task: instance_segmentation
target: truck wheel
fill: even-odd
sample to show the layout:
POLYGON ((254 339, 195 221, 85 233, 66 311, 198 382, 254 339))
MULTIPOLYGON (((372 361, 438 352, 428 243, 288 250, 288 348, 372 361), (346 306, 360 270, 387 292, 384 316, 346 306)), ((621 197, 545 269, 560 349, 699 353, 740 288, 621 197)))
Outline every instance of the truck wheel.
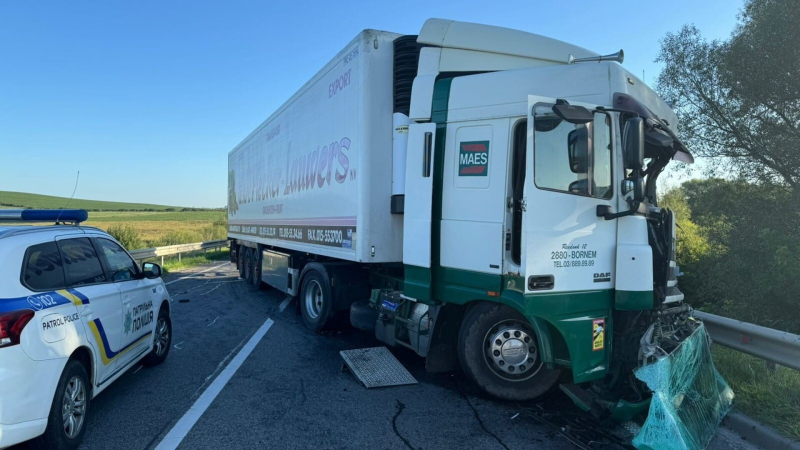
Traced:
POLYGON ((49 415, 46 429, 43 435, 33 441, 35 448, 48 449, 69 450, 76 449, 82 440, 87 424, 86 416, 89 410, 91 393, 91 385, 85 367, 75 359, 68 361, 59 381, 49 415))
POLYGON ((253 265, 252 273, 252 277, 251 281, 252 285, 258 289, 262 288, 261 287, 261 255, 259 251, 254 249, 252 253, 252 267, 253 265))
POLYGON ((459 358, 464 372, 481 388, 495 397, 506 400, 531 400, 544 394, 556 384, 561 374, 561 370, 547 369, 541 361, 536 336, 525 317, 512 308, 494 303, 481 303, 472 309, 465 318, 459 334, 459 358))
POLYGON ((321 273, 316 270, 309 270, 303 279, 300 296, 300 307, 305 325, 310 329, 316 332, 322 329, 333 315, 333 300, 330 285, 325 281, 325 277, 321 273))
POLYGON ((250 283, 252 278, 253 265, 252 262, 253 257, 252 252, 252 248, 246 247, 243 252, 244 252, 243 277, 247 283, 250 283))
POLYGON ((373 307, 369 301, 359 301, 352 304, 350 308, 350 323, 355 328, 366 331, 375 331, 376 327, 376 323, 379 314, 377 310, 373 307))
POLYGON ((237 267, 239 274, 239 278, 244 278, 244 252, 246 248, 240 245, 237 249, 237 267))

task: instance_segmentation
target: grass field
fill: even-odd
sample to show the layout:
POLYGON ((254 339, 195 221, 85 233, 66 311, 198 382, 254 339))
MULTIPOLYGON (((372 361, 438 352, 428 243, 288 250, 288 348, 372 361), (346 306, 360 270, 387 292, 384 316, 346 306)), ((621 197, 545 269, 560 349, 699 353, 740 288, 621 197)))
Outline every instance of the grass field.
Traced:
POLYGON ((734 391, 734 409, 779 431, 790 438, 800 440, 800 372, 787 368, 769 369, 764 361, 736 351, 715 345, 712 350, 715 366, 734 391))
POLYGON ((187 211, 185 212, 90 212, 88 221, 84 225, 97 227, 108 231, 124 244, 130 250, 168 245, 224 239, 227 233, 226 216, 225 211, 187 211), (121 239, 115 230, 132 229, 137 239, 129 240, 121 239))
POLYGON ((68 207, 76 209, 99 210, 107 211, 130 210, 154 210, 158 211, 173 210, 179 210, 183 208, 170 206, 138 203, 112 202, 92 200, 72 199, 70 202, 68 198, 54 196, 8 191, 0 191, 0 206, 7 207, 46 209, 53 209, 64 208, 68 201, 69 201, 68 207))
MULTIPOLYGON (((68 204, 70 209, 89 209, 89 220, 82 225, 92 226, 108 231, 130 250, 168 245, 224 239, 227 233, 226 214, 225 210, 185 210, 181 207, 136 203, 112 202, 74 199, 68 204)), ((16 192, 0 191, 0 208, 14 208, 57 209, 67 205, 67 198, 16 192)))

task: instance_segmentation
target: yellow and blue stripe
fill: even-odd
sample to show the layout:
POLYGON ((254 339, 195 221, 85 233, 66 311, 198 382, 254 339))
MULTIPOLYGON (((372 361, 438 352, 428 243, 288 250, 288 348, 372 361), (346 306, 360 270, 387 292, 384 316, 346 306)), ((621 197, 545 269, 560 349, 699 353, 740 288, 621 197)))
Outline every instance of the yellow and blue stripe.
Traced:
POLYGON ((40 311, 71 303, 77 306, 87 305, 91 303, 88 298, 76 289, 61 289, 53 291, 40 293, 24 297, 0 299, 0 313, 28 309, 36 311, 40 311))
POLYGON ((91 330, 100 349, 101 358, 104 365, 108 365, 117 358, 147 339, 152 335, 152 331, 149 331, 134 341, 125 346, 116 352, 112 350, 108 342, 107 337, 100 319, 95 319, 87 323, 91 330))

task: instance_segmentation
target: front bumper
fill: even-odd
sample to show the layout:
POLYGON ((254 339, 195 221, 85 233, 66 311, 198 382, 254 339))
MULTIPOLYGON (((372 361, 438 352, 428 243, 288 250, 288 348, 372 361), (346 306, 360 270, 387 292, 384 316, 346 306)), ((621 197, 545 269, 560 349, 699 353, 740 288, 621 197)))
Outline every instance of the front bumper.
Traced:
POLYGON ((47 423, 47 419, 61 374, 68 358, 34 361, 18 345, 0 349, 0 449, 35 437, 43 433, 47 423))
POLYGON ((700 324, 697 329, 670 354, 660 358, 655 362, 636 369, 634 373, 637 378, 646 383, 653 392, 648 418, 641 431, 632 442, 637 449, 665 449, 698 450, 706 448, 732 404, 734 393, 715 369, 710 349, 709 340, 704 325, 700 324))
POLYGON ((41 419, 10 425, 6 425, 0 424, 0 449, 2 449, 37 437, 43 434, 47 425, 47 419, 41 419))

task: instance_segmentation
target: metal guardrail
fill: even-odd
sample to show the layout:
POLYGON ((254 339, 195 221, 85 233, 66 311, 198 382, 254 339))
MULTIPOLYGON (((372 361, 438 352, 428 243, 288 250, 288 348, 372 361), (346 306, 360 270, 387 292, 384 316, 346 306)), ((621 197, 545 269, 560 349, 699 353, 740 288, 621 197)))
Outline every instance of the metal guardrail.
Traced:
POLYGON ((220 249, 229 245, 228 240, 218 240, 196 243, 157 247, 130 251, 129 253, 134 260, 139 261, 152 258, 161 257, 161 263, 164 264, 164 256, 178 255, 179 261, 181 253, 212 249, 220 249))
POLYGON ((729 348, 787 367, 800 371, 800 335, 780 331, 744 322, 699 311, 695 311, 693 315, 703 321, 709 334, 714 342, 729 348))

